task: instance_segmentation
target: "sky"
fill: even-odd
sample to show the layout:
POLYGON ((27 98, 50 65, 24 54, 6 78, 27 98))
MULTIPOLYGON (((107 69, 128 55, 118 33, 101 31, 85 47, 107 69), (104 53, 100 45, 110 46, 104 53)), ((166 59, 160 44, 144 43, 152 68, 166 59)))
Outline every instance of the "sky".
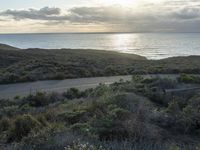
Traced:
POLYGON ((75 32, 200 32, 200 0, 0 0, 0 33, 30 33, 75 32))

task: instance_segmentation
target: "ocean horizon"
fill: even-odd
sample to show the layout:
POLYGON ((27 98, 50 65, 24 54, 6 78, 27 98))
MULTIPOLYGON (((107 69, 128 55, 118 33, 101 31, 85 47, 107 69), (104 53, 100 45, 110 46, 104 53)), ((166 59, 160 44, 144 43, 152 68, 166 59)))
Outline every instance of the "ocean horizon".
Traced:
POLYGON ((77 49, 85 49, 106 50, 119 52, 124 53, 137 54, 145 57, 149 59, 161 59, 170 57, 183 56, 196 55, 200 55, 200 33, 114 33, 109 33, 36 33, 4 34, 0 34, 0 43, 7 44, 16 47, 24 49, 31 48, 58 49, 62 48, 77 49))

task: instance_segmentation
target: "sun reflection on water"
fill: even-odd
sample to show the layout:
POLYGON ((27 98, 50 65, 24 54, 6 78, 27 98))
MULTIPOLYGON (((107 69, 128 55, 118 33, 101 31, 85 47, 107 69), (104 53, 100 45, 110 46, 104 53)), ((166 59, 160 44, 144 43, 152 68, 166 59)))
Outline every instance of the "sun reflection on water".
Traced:
POLYGON ((121 51, 119 52, 132 53, 132 50, 134 49, 132 49, 134 45, 137 41, 138 39, 138 35, 135 34, 134 36, 129 34, 117 34, 113 36, 112 37, 112 44, 114 48, 115 46, 115 49, 121 51))

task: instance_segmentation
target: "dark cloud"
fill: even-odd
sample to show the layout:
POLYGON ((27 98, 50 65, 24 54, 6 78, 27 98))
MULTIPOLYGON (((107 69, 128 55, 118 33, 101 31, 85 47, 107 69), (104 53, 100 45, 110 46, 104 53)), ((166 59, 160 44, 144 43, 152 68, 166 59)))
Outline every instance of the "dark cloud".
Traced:
POLYGON ((112 7, 76 7, 68 10, 68 12, 64 14, 61 13, 61 9, 57 8, 52 8, 46 7, 38 10, 34 9, 22 10, 7 10, 3 12, 0 13, 1 16, 7 16, 11 17, 16 20, 20 20, 27 19, 36 20, 53 21, 51 22, 65 21, 77 23, 108 23, 106 22, 113 23, 128 22, 132 22, 136 20, 147 19, 152 19, 155 17, 145 14, 137 15, 139 14, 134 14, 131 9, 125 8, 118 6, 114 6, 112 7))
POLYGON ((7 10, 3 12, 0 13, 1 16, 9 16, 13 17, 16 20, 30 19, 35 20, 55 20, 53 21, 58 20, 67 20, 67 16, 63 15, 61 15, 61 9, 59 8, 55 8, 46 7, 42 8, 38 10, 34 9, 22 10, 7 10))
POLYGON ((184 7, 186 8, 180 9, 180 10, 173 13, 172 12, 172 16, 173 16, 179 19, 195 19, 200 18, 200 8, 198 7, 199 8, 192 7, 194 8, 188 7, 190 8, 184 7))

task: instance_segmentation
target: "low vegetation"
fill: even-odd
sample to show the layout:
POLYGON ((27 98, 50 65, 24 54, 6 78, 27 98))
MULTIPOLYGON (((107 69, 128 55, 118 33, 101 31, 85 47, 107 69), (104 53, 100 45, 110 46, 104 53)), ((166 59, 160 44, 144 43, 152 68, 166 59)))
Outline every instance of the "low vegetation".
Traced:
POLYGON ((29 149, 40 150, 132 150, 199 150, 200 146, 199 142, 200 138, 200 97, 198 89, 193 90, 173 92, 173 90, 185 87, 199 86, 199 82, 185 82, 185 80, 180 80, 182 75, 176 79, 164 78, 145 78, 135 75, 131 81, 119 81, 109 86, 102 84, 95 88, 82 91, 73 88, 61 94, 55 93, 39 93, 22 98, 18 97, 13 100, 0 100, 0 149, 5 150, 25 150, 29 149))
POLYGON ((196 84, 200 83, 200 78, 197 76, 193 75, 181 74, 180 78, 179 76, 179 81, 185 83, 198 83, 196 84))
POLYGON ((18 48, 10 46, 11 45, 1 44, 0 45, 0 50, 20 50, 18 48))
POLYGON ((61 79, 85 77, 106 76, 123 75, 139 73, 166 73, 164 74, 173 73, 189 73, 196 74, 200 73, 200 60, 199 56, 179 57, 160 60, 148 60, 145 58, 137 55, 129 54, 125 54, 114 52, 96 50, 64 49, 53 49, 49 50, 45 49, 31 49, 21 50, 5 45, 0 45, 0 83, 8 83, 23 82, 40 80, 57 79, 61 80, 61 79))

